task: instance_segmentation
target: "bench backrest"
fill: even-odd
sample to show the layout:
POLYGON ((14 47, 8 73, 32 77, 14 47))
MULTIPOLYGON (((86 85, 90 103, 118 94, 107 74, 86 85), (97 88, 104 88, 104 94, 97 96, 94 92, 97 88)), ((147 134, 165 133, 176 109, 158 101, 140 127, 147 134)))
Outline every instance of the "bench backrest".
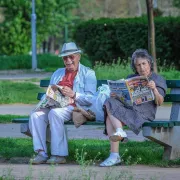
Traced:
MULTIPOLYGON (((172 94, 167 94, 165 97, 164 102, 180 102, 180 94, 176 94, 170 93, 172 94)), ((180 88, 180 80, 166 80, 166 81, 168 88, 175 89, 173 88, 177 89, 175 88, 180 88)), ((40 83, 40 87, 48 87, 50 80, 41 80, 40 83)), ((97 80, 97 87, 101 86, 103 84, 107 84, 107 80, 97 80)), ((44 94, 45 93, 38 93, 37 99, 40 100, 41 98, 44 94)))

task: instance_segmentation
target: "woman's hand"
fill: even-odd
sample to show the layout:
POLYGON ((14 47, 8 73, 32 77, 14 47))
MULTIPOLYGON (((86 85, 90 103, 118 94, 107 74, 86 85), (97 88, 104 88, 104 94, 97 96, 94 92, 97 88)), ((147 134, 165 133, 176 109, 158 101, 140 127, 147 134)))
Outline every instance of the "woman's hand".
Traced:
POLYGON ((67 96, 73 98, 74 98, 75 94, 75 92, 70 88, 66 86, 62 86, 64 87, 61 89, 61 93, 65 96, 67 96))
POLYGON ((156 87, 156 85, 154 81, 153 80, 149 81, 149 83, 147 85, 147 87, 151 88, 154 94, 155 98, 155 103, 159 106, 163 103, 164 99, 163 97, 158 91, 156 87))
POLYGON ((151 88, 153 91, 156 89, 156 85, 154 81, 152 80, 148 82, 150 83, 147 84, 147 87, 151 88))

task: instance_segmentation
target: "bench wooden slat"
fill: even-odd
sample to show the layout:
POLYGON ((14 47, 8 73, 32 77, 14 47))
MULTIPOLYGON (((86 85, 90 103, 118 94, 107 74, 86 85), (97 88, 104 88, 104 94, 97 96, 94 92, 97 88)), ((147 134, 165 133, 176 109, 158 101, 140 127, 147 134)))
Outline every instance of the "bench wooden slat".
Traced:
POLYGON ((165 127, 165 128, 169 127, 173 127, 176 125, 171 121, 155 121, 151 122, 145 122, 143 125, 144 128, 146 126, 151 127, 165 127))
POLYGON ((101 86, 103 84, 107 84, 107 80, 97 80, 97 87, 101 86))
POLYGON ((143 127, 147 126, 154 127, 169 127, 180 126, 180 121, 166 121, 168 120, 164 121, 160 120, 162 121, 157 121, 147 122, 143 124, 143 127))
MULTIPOLYGON (((168 128, 166 127, 180 126, 180 122, 176 121, 155 121, 151 122, 147 122, 143 124, 143 128, 144 126, 157 127, 164 127, 168 128)), ((17 118, 12 120, 12 123, 28 123, 29 119, 28 117, 24 118, 17 118)), ((104 122, 93 122, 92 122, 89 121, 83 124, 87 125, 104 125, 104 122)), ((67 125, 71 125, 75 124, 71 121, 69 121, 64 123, 67 125)))
MULTIPOLYGON (((165 97, 164 102, 180 102, 180 95, 178 94, 167 94, 165 97)), ((180 81, 178 80, 166 80, 168 88, 173 88, 180 87, 180 81)), ((50 80, 41 80, 40 83, 40 87, 48 87, 50 80)), ((97 87, 101 86, 103 84, 107 84, 107 80, 97 80, 97 87)), ((45 93, 38 93, 37 99, 40 100, 45 93)))
POLYGON ((29 119, 29 117, 25 117, 27 118, 18 118, 12 119, 12 123, 28 123, 29 119))
MULTIPOLYGON (((180 102, 180 94, 167 94, 164 99, 164 102, 180 102)), ((38 93, 37 99, 40 100, 45 93, 38 93)))
MULTIPOLYGON (((166 80, 167 86, 169 88, 180 88, 180 81, 178 80, 166 80)), ((50 80, 41 80, 40 83, 40 87, 48 87, 48 86, 50 82, 50 80)), ((107 84, 107 80, 97 80, 97 87, 101 86, 103 84, 107 84)))
MULTIPOLYGON (((40 83, 40 87, 48 87, 48 86, 50 82, 50 80, 41 80, 40 83)), ((101 86, 103 84, 107 84, 107 80, 97 80, 97 87, 101 86)))
POLYGON ((178 80, 166 80, 167 86, 169 88, 180 88, 180 81, 178 80))
POLYGON ((40 87, 48 87, 50 82, 50 80, 41 80, 40 83, 40 87))
POLYGON ((165 99, 164 97, 164 102, 180 102, 180 94, 166 94, 165 99))
POLYGON ((180 126, 180 121, 171 121, 173 122, 175 126, 180 126))
MULTIPOLYGON (((12 120, 12 123, 28 123, 29 122, 29 118, 27 117, 25 118, 16 118, 12 120)), ((84 125, 104 125, 104 122, 100 122, 96 121, 97 122, 93 121, 86 121, 88 122, 84 123, 84 125)), ((67 125, 74 125, 73 121, 69 121, 64 123, 67 125)))
POLYGON ((41 100, 42 96, 46 93, 38 93, 37 100, 41 100))

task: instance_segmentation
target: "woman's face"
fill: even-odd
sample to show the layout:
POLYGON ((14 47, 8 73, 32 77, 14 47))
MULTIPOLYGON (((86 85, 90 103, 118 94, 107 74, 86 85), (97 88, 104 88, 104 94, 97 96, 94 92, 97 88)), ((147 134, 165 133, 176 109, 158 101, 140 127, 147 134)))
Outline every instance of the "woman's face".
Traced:
POLYGON ((78 67, 80 59, 80 54, 71 54, 73 55, 65 56, 63 58, 64 64, 67 70, 70 71, 74 71, 78 70, 78 67))
POLYGON ((136 70, 140 76, 149 76, 151 73, 151 67, 147 59, 145 58, 137 58, 135 62, 135 66, 136 70))

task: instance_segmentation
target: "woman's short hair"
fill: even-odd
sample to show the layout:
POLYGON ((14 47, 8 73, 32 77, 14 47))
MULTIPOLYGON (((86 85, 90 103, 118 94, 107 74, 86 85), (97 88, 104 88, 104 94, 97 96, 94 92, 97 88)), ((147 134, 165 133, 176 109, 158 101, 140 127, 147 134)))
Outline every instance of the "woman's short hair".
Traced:
POLYGON ((132 54, 131 63, 131 67, 134 72, 137 73, 135 66, 135 63, 136 59, 140 58, 144 58, 147 59, 147 60, 149 63, 151 67, 151 71, 153 71, 153 59, 151 55, 149 55, 148 51, 145 49, 138 49, 132 54))

